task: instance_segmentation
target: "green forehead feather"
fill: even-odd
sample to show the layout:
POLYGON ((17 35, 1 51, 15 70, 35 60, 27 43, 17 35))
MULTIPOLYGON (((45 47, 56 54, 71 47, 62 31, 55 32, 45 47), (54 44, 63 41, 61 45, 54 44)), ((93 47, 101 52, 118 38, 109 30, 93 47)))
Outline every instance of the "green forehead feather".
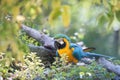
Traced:
POLYGON ((61 38, 65 38, 70 42, 72 41, 70 39, 67 35, 63 34, 58 34, 53 38, 57 39, 61 38))

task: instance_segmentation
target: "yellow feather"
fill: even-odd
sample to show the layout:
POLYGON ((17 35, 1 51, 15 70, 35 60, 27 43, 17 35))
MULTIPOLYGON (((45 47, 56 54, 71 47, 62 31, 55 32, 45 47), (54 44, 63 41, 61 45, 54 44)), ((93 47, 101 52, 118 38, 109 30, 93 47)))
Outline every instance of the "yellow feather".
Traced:
POLYGON ((68 57, 67 60, 68 62, 72 62, 77 63, 79 61, 75 58, 74 57, 72 54, 74 49, 75 48, 71 48, 70 50, 69 46, 70 48, 70 44, 67 39, 63 38, 65 39, 63 39, 66 44, 65 48, 57 50, 59 55, 62 57, 63 54, 67 56, 68 57))

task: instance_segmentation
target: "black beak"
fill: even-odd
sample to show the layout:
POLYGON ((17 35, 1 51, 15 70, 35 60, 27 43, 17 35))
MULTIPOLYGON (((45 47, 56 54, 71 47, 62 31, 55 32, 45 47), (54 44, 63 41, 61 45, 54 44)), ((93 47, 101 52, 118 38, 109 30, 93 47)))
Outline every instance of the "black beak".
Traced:
POLYGON ((55 48, 58 49, 60 47, 60 43, 56 40, 55 39, 54 44, 55 48))
POLYGON ((54 45, 56 49, 61 49, 65 47, 66 45, 66 43, 64 43, 62 38, 58 39, 57 38, 54 42, 54 45))

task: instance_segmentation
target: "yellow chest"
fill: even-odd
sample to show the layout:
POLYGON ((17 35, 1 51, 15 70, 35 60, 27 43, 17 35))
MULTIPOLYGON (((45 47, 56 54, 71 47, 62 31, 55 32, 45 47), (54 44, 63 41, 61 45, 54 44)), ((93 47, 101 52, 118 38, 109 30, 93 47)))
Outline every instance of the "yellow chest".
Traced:
POLYGON ((68 62, 72 62, 77 63, 79 61, 71 54, 73 53, 73 49, 69 49, 68 47, 68 49, 64 48, 64 49, 57 50, 59 55, 62 57, 62 55, 66 55, 67 56, 67 60, 68 62))

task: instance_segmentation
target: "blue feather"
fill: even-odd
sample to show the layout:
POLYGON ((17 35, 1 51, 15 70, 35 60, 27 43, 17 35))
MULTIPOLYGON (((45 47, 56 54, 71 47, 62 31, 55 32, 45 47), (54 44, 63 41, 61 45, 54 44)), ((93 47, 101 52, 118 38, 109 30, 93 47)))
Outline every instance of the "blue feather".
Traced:
POLYGON ((85 55, 81 47, 76 44, 71 43, 70 48, 74 48, 73 55, 77 60, 81 60, 81 57, 82 59, 85 55))
POLYGON ((87 52, 84 53, 88 56, 87 57, 91 58, 95 57, 96 58, 103 57, 108 58, 112 58, 112 57, 100 54, 93 53, 87 52))
POLYGON ((67 35, 63 34, 58 34, 53 38, 55 39, 62 38, 66 38, 71 44, 71 40, 67 35))
POLYGON ((74 48, 73 55, 77 60, 82 60, 80 59, 85 57, 92 58, 97 58, 101 57, 112 58, 110 56, 106 56, 101 54, 92 53, 88 52, 84 52, 83 50, 79 45, 71 43, 70 48, 74 48))

